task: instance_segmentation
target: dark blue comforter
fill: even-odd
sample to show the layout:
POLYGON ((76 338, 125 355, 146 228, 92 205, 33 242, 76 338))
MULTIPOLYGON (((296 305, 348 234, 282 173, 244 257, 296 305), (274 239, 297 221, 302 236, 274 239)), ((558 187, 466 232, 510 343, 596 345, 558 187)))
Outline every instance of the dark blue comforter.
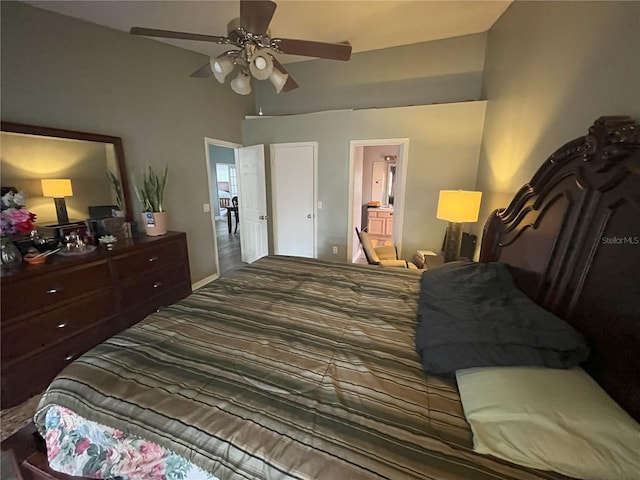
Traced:
POLYGON ((569 368, 584 362, 589 354, 589 349, 582 335, 566 322, 537 305, 518 289, 506 267, 498 263, 453 262, 436 269, 426 271, 422 276, 416 333, 416 348, 424 369, 428 373, 442 376, 453 376, 456 370, 473 367, 529 365, 556 368, 569 368))

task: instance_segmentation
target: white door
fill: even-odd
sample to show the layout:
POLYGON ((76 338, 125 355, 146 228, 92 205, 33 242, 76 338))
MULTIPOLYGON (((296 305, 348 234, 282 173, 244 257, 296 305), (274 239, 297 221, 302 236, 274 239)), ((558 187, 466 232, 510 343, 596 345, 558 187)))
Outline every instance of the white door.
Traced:
POLYGON ((264 145, 256 145, 238 149, 238 156, 239 204, 241 227, 241 253, 243 262, 250 263, 268 254, 267 219, 265 181, 264 145))
POLYGON ((315 258, 315 232, 316 228, 315 195, 315 171, 317 148, 317 142, 307 143, 277 144, 271 145, 272 214, 273 212, 274 254, 292 255, 315 258))

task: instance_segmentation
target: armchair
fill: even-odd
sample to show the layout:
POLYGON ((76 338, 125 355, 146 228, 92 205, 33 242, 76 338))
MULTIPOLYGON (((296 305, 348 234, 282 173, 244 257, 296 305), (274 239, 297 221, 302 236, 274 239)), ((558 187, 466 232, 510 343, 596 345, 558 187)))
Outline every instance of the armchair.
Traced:
POLYGON ((356 226, 356 231, 366 258, 368 263, 372 265, 379 265, 385 267, 397 267, 414 269, 418 269, 412 262, 408 262, 397 257, 397 250, 395 246, 390 246, 374 247, 373 243, 368 233, 363 231, 361 233, 356 226))

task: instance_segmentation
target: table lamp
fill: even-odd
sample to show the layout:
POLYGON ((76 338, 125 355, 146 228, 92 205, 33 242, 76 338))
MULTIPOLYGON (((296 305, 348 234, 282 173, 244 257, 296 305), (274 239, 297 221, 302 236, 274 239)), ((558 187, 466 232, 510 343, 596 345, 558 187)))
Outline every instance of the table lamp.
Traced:
POLYGON ((66 205, 64 197, 69 197, 73 195, 71 181, 70 179, 42 179, 41 181, 43 196, 46 197, 54 198, 55 205, 58 222, 58 224, 65 224, 69 223, 66 205))
POLYGON ((477 222, 478 218, 482 193, 475 191, 449 190, 441 190, 439 194, 439 199, 437 211, 437 218, 448 221, 449 223, 446 236, 444 252, 444 261, 449 262, 459 259, 460 249, 462 241, 463 225, 466 222, 477 222))

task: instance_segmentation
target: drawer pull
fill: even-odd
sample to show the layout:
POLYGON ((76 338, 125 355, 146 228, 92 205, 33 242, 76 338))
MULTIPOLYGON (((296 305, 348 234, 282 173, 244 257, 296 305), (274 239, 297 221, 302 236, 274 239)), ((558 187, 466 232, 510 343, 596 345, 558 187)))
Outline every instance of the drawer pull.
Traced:
POLYGON ((63 289, 52 288, 45 291, 47 292, 45 293, 50 294, 54 294, 58 293, 63 289))
POLYGON ((157 261, 160 258, 157 256, 152 256, 148 258, 148 261, 151 262, 157 261))
POLYGON ((161 282, 156 282, 153 284, 153 288, 158 288, 162 286, 164 284, 161 282))
POLYGON ((62 322, 57 325, 57 328, 64 328, 68 325, 67 324, 66 322, 62 322))
POLYGON ((64 359, 65 361, 69 361, 73 360, 73 359, 75 355, 73 354, 68 354, 64 359))

